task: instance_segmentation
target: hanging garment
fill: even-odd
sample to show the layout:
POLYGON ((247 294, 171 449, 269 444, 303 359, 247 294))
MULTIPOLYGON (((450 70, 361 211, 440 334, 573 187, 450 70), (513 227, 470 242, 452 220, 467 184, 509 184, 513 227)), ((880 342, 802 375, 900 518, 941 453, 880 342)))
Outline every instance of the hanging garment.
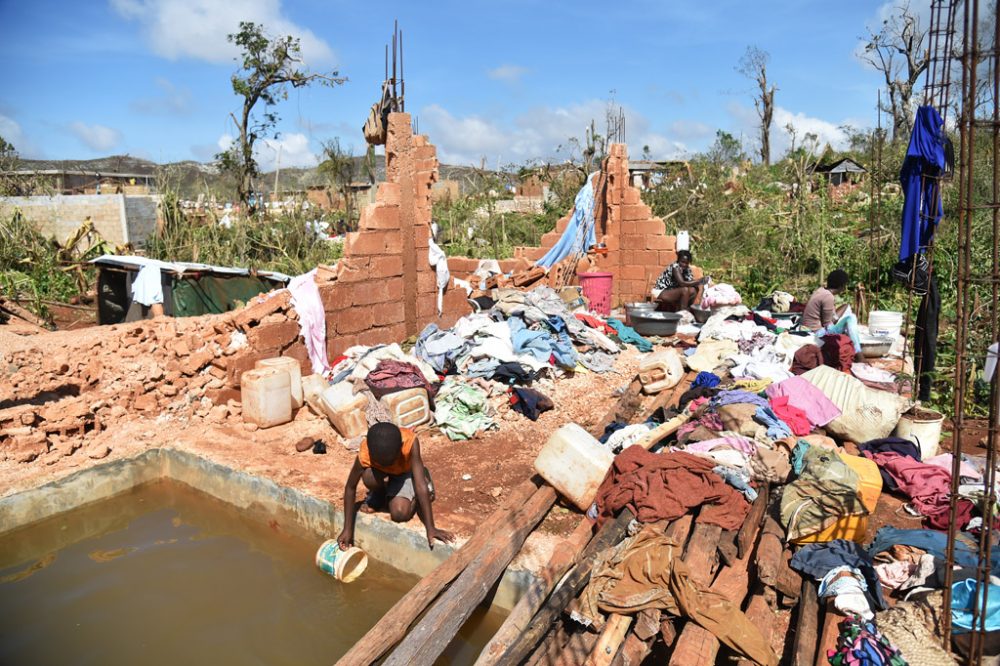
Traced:
POLYGON ((777 666, 778 658, 753 623, 725 596, 697 582, 691 577, 688 565, 680 559, 684 548, 653 526, 645 526, 636 534, 598 556, 589 584, 582 594, 578 614, 589 621, 598 618, 601 612, 631 615, 645 609, 660 609, 671 615, 690 618, 735 651, 764 666, 777 666))
POLYGON ((329 369, 326 342, 326 316, 315 280, 317 269, 293 278, 288 285, 291 298, 290 303, 298 315, 301 335, 304 341, 312 369, 314 374, 322 374, 329 369))
POLYGON ((936 360, 939 325, 939 316, 941 308, 941 299, 935 277, 931 276, 929 280, 927 293, 923 295, 918 311, 916 322, 914 364, 920 373, 919 378, 918 399, 924 402, 929 401, 931 396, 931 387, 936 360))
POLYGON ((510 402, 513 409, 533 421, 537 420, 541 413, 553 409, 554 405, 550 398, 535 390, 516 386, 511 388, 510 402))
POLYGON ((556 243, 536 264, 547 269, 570 256, 579 256, 585 253, 587 249, 596 244, 595 220, 594 215, 594 179, 596 173, 590 175, 576 196, 571 217, 564 232, 556 243))
POLYGON ((673 520, 700 506, 699 521, 718 525, 726 529, 739 529, 749 510, 749 505, 741 494, 728 485, 711 470, 716 463, 682 452, 654 454, 638 446, 631 446, 616 457, 611 469, 598 490, 596 500, 601 524, 627 506, 634 511, 638 520, 646 523, 664 519, 673 520))
POLYGON ((429 246, 428 251, 428 259, 430 266, 435 268, 437 292, 437 312, 440 317, 443 310, 443 298, 444 292, 450 280, 450 273, 446 255, 438 246, 432 237, 428 239, 429 246))
POLYGON ((923 253, 928 245, 938 223, 943 214, 939 178, 944 172, 946 166, 943 121, 938 111, 931 106, 922 106, 917 109, 909 144, 900 175, 900 179, 904 197, 901 221, 902 230, 899 260, 904 262, 914 255, 923 253))
POLYGON ((161 271, 159 263, 151 261, 142 265, 131 285, 132 300, 146 306, 163 303, 163 292, 161 278, 161 271))

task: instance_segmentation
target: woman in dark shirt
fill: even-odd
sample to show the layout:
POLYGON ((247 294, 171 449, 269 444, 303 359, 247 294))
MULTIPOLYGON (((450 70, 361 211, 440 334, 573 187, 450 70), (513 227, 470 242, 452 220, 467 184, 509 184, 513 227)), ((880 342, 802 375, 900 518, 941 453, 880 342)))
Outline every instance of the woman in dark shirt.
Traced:
POLYGON ((657 280, 654 286, 654 290, 659 290, 656 300, 660 303, 663 309, 674 312, 688 309, 695 299, 701 285, 707 283, 707 276, 695 281, 691 268, 692 254, 687 250, 682 250, 677 253, 677 261, 668 266, 657 280))

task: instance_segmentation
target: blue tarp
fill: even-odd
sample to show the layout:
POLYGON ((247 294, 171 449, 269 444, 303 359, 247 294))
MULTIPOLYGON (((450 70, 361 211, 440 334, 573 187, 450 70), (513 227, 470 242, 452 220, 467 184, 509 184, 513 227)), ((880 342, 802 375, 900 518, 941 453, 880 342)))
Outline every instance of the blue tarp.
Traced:
POLYGON ((587 249, 596 243, 594 211, 594 198, 593 175, 591 175, 576 196, 573 213, 565 230, 559 240, 536 264, 547 269, 570 255, 583 255, 587 249))
POLYGON ((943 213, 938 176, 943 174, 945 167, 945 155, 943 121, 937 110, 930 106, 922 106, 917 109, 910 141, 900 174, 902 190, 905 197, 901 222, 902 228, 899 261, 905 261, 914 255, 924 252, 943 213))

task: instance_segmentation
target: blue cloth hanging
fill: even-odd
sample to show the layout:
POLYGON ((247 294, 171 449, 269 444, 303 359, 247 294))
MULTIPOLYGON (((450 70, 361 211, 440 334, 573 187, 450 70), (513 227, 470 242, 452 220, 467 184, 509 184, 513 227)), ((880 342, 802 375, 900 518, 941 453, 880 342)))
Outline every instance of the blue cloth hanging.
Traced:
POLYGON ((942 117, 932 106, 921 106, 917 110, 909 144, 900 174, 900 178, 904 199, 901 222, 902 228, 899 260, 904 261, 925 251, 943 214, 939 178, 945 171, 945 144, 942 117))
POLYGON ((547 269, 570 255, 581 255, 590 247, 596 243, 596 238, 594 212, 594 192, 593 175, 588 176, 586 182, 576 196, 572 215, 566 228, 559 240, 536 264, 547 269))

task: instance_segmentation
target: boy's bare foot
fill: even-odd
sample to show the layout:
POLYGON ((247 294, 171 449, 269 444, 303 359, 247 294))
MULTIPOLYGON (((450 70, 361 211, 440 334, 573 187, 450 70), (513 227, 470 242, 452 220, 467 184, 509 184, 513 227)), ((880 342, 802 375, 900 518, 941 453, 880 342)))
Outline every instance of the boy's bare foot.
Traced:
POLYGON ((386 498, 384 492, 376 493, 369 491, 359 510, 364 513, 369 514, 373 514, 379 511, 384 511, 386 508, 386 498))

